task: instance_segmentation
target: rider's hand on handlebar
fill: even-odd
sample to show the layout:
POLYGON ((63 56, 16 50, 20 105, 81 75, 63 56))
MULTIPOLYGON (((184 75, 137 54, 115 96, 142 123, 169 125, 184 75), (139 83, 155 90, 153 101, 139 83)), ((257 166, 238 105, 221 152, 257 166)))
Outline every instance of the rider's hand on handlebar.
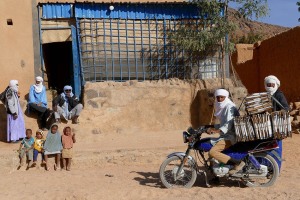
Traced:
POLYGON ((210 135, 211 134, 213 134, 212 128, 208 128, 206 132, 206 133, 210 135))
POLYGON ((212 134, 219 133, 219 130, 214 128, 208 128, 206 132, 207 132, 207 134, 211 135, 212 134))

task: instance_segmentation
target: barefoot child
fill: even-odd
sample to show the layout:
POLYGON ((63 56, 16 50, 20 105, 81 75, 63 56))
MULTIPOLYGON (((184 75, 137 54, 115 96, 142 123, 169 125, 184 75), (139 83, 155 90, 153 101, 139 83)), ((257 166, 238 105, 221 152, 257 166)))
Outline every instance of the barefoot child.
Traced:
POLYGON ((75 137, 75 133, 72 134, 71 128, 68 126, 64 128, 62 138, 63 151, 62 149, 63 166, 67 169, 65 170, 70 171, 71 167, 71 160, 73 156, 73 143, 77 142, 76 141, 75 137))
POLYGON ((46 170, 49 171, 50 169, 48 165, 48 155, 55 155, 55 162, 54 169, 56 170, 60 168, 60 157, 62 148, 61 137, 60 133, 56 130, 58 130, 58 126, 57 124, 53 124, 48 132, 45 143, 44 144, 44 152, 46 164, 46 170))
POLYGON ((24 164, 24 155, 25 157, 25 162, 27 157, 28 161, 28 164, 26 169, 27 171, 30 167, 33 159, 33 150, 34 138, 32 136, 32 131, 31 129, 27 129, 26 132, 26 136, 22 141, 19 148, 18 153, 19 151, 20 164, 18 168, 19 170, 24 164))
POLYGON ((45 141, 43 133, 43 131, 39 129, 39 130, 36 131, 36 135, 34 143, 33 156, 33 163, 32 167, 35 167, 36 165, 38 154, 40 153, 42 157, 42 163, 43 165, 45 161, 44 160, 43 146, 45 141))

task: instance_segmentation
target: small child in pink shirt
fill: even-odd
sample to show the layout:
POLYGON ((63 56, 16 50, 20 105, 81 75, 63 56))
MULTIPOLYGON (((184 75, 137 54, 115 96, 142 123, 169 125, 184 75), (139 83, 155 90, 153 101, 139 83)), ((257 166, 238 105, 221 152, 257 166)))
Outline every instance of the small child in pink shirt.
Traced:
POLYGON ((71 160, 73 156, 73 143, 77 142, 76 141, 75 137, 75 133, 72 134, 72 132, 71 127, 68 126, 63 129, 62 142, 63 148, 62 152, 63 164, 64 168, 68 171, 70 171, 71 167, 71 160))

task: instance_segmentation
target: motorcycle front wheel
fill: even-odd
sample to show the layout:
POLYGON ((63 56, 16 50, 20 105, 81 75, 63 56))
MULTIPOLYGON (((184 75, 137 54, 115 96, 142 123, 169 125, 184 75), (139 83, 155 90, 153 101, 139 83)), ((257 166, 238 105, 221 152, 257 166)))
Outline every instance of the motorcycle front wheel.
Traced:
MULTIPOLYGON (((267 154, 262 153, 260 154, 256 154, 254 155, 256 159, 261 165, 265 165, 267 168, 268 172, 266 176, 264 177, 253 178, 249 178, 249 179, 244 181, 245 185, 249 187, 267 187, 273 185, 279 175, 279 168, 277 163, 274 158, 267 154)), ((254 168, 253 165, 252 168, 254 168)))
POLYGON ((183 187, 187 188, 191 188, 195 182, 197 177, 197 173, 195 169, 194 168, 193 163, 189 160, 185 163, 181 171, 179 173, 179 169, 182 163, 182 158, 181 158, 177 156, 172 156, 164 161, 161 166, 159 172, 161 181, 166 188, 183 187))

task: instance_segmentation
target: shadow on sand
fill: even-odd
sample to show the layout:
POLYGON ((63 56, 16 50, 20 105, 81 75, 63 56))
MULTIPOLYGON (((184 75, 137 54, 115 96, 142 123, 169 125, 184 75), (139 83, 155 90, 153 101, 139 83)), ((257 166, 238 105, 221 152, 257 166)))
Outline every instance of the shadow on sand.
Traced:
MULTIPOLYGON (((137 177, 135 177, 134 180, 138 181, 140 185, 157 188, 165 188, 161 182, 159 177, 159 173, 147 172, 139 172, 133 171, 130 173, 135 173, 141 176, 137 177)), ((236 187, 243 188, 247 186, 244 186, 241 182, 230 180, 228 180, 224 178, 220 178, 220 182, 218 183, 214 183, 210 182, 211 188, 214 187, 219 187, 223 188, 225 187, 229 188, 232 187, 236 187)), ((194 187, 208 188, 207 187, 205 181, 204 175, 198 175, 197 179, 193 186, 194 187)), ((208 176, 208 180, 212 180, 212 176, 208 176)))

